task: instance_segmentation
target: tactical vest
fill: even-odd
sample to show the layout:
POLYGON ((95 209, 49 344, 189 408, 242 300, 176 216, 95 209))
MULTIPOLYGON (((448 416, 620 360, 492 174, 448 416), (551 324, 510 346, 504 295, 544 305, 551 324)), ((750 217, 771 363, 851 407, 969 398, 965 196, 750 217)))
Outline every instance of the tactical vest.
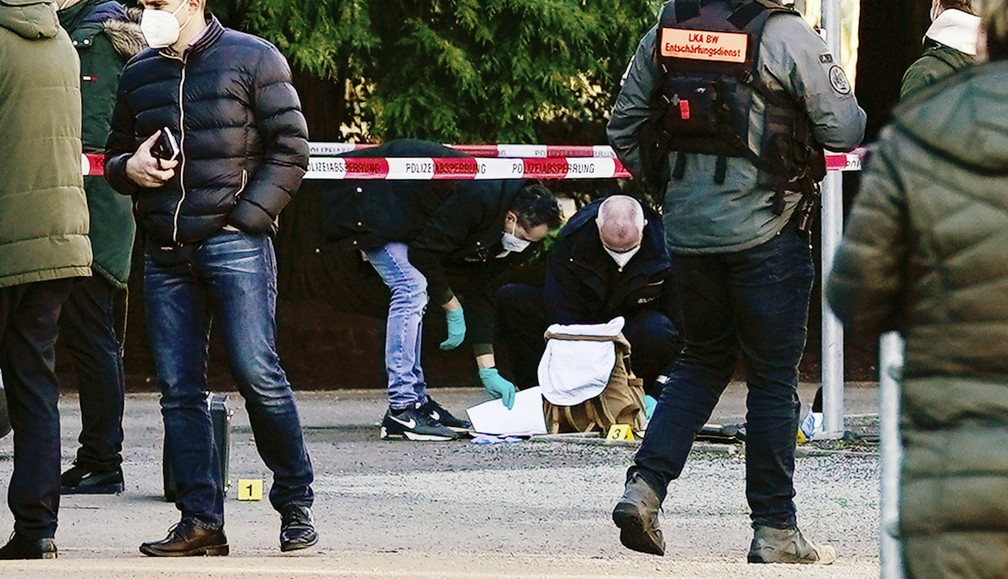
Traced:
POLYGON ((785 92, 772 90, 760 80, 757 69, 761 39, 768 19, 776 14, 799 14, 773 0, 672 0, 664 6, 660 17, 654 56, 661 67, 651 102, 651 115, 641 134, 641 149, 647 178, 662 184, 668 181, 666 156, 672 152, 678 153, 671 178, 682 179, 685 169, 685 153, 718 155, 714 181, 720 184, 725 180, 728 157, 746 158, 760 171, 760 185, 779 192, 775 205, 783 203, 783 190, 806 191, 825 176, 825 160, 822 148, 813 139, 810 122, 804 109, 785 92), (750 119, 754 92, 765 102, 765 131, 758 150, 753 150, 749 143, 750 119))

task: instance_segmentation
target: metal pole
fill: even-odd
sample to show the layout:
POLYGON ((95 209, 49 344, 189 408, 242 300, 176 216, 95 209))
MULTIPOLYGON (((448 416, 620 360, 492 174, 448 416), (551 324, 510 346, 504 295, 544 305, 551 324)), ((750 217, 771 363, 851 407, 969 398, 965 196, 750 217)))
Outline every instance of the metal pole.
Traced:
MULTIPOLYGON (((829 308, 823 290, 822 309, 822 342, 821 346, 824 429, 823 438, 838 438, 844 435, 844 399, 843 332, 842 325, 829 308)), ((842 177, 840 173, 833 172, 828 174, 823 183, 821 215, 821 261, 822 283, 826 280, 832 268, 833 258, 842 236, 843 218, 842 177)), ((823 0, 822 11, 822 28, 829 48, 836 62, 840 63, 841 35, 840 0, 823 0)))
POLYGON ((880 362, 879 397, 881 477, 880 494, 880 558, 882 579, 903 579, 901 546, 899 542, 899 479, 902 456, 901 438, 898 426, 900 410, 900 386, 904 356, 904 344, 900 334, 893 332, 882 336, 880 340, 880 362))

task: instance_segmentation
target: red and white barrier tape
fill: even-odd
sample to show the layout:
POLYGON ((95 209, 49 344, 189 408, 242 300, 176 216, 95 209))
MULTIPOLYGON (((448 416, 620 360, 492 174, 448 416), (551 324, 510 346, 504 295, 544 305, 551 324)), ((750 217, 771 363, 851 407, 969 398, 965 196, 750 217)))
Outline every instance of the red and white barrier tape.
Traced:
POLYGON ((100 176, 104 175, 104 155, 100 154, 83 154, 81 164, 83 176, 100 176))
POLYGON ((468 180, 537 178, 550 179, 592 179, 629 178, 629 174, 618 160, 610 158, 529 158, 523 159, 471 158, 322 158, 312 157, 305 179, 441 180, 468 180))
MULTIPOLYGON (((474 158, 340 158, 327 156, 375 146, 337 143, 312 143, 307 179, 447 180, 543 178, 547 179, 588 179, 631 178, 609 146, 493 145, 458 145, 452 147, 474 158)), ((826 155, 827 171, 861 171, 864 148, 850 153, 826 155)), ((103 176, 103 154, 84 154, 82 158, 82 171, 85 176, 103 176)))
POLYGON ((827 171, 861 171, 864 157, 867 152, 866 148, 859 148, 849 153, 826 153, 826 165, 827 171))
MULTIPOLYGON (((466 144, 458 145, 446 144, 445 146, 474 157, 501 158, 538 158, 579 157, 615 158, 616 154, 610 146, 604 145, 539 145, 517 144, 466 144)), ((372 148, 378 145, 372 144, 334 143, 309 143, 310 154, 314 156, 334 156, 353 151, 372 148)))
MULTIPOLYGON (((474 157, 499 158, 580 158, 584 157, 597 158, 616 158, 615 152, 609 145, 536 145, 514 144, 478 145, 467 144, 459 145, 446 144, 446 146, 474 157)), ((861 148, 847 154, 839 154, 827 153, 826 158, 828 171, 841 171, 860 170, 865 150, 861 148)), ((376 147, 376 144, 364 144, 321 142, 310 144, 310 155, 319 157, 336 156, 344 153, 376 147)))

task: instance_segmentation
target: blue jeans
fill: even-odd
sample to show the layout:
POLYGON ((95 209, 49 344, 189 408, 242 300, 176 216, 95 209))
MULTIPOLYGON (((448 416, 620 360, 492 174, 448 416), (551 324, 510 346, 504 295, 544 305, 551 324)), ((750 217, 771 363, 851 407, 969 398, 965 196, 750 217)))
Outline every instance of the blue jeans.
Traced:
POLYGON ((212 444, 211 423, 205 393, 210 326, 214 316, 220 328, 231 371, 246 407, 259 454, 274 476, 269 499, 277 511, 290 504, 309 506, 313 503, 313 471, 304 443, 302 426, 289 383, 281 366, 275 346, 276 265, 272 241, 268 236, 222 230, 199 245, 190 257, 175 265, 158 265, 148 252, 145 261, 145 289, 146 321, 156 365, 167 442, 178 488, 176 504, 184 517, 195 517, 211 527, 223 524, 223 490, 212 444))
POLYGON ((669 483, 680 475, 696 435, 704 425, 733 374, 738 357, 741 352, 747 386, 746 495, 754 524, 786 529, 796 525, 793 481, 794 459, 799 409, 797 393, 798 366, 806 340, 809 299, 814 276, 814 268, 806 240, 789 225, 772 239, 750 250, 720 255, 672 255, 672 260, 680 287, 686 347, 665 388, 628 476, 637 473, 664 499, 669 483))
POLYGON ((385 361, 388 377, 389 407, 395 410, 409 408, 426 402, 426 386, 421 364, 422 319, 428 302, 426 278, 408 261, 408 246, 403 243, 393 242, 365 252, 369 261, 392 292, 387 320, 385 354, 385 361))

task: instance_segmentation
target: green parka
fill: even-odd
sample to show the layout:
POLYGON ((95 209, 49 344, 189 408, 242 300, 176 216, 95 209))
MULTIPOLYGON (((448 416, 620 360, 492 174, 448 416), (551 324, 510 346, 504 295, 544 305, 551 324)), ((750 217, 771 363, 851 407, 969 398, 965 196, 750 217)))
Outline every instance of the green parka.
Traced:
POLYGON ((88 215, 81 174, 81 102, 78 61, 69 37, 59 26, 54 3, 40 0, 0 0, 0 288, 63 278, 90 275, 92 256, 88 234, 88 215))
MULTIPOLYGON (((58 12, 60 23, 70 36, 81 62, 81 89, 83 104, 82 140, 85 153, 103 153, 120 74, 127 60, 146 47, 138 23, 130 19, 122 5, 112 0, 83 0, 58 12)), ((86 176, 84 181, 90 216, 90 234, 94 255, 93 270, 115 286, 123 288, 127 283, 135 231, 131 199, 118 194, 102 176, 86 176)))
POLYGON ((966 68, 974 63, 974 57, 970 55, 930 39, 926 39, 924 52, 921 57, 908 68, 903 78, 901 89, 901 99, 922 89, 933 85, 946 77, 966 68))
POLYGON ((910 577, 1008 577, 1008 443, 1008 65, 1006 61, 971 68, 908 100, 896 112, 894 122, 884 130, 867 170, 825 290, 832 308, 851 330, 877 335, 880 331, 899 330, 906 340, 906 351, 901 400, 901 429, 904 447, 900 501, 901 531, 910 577))

